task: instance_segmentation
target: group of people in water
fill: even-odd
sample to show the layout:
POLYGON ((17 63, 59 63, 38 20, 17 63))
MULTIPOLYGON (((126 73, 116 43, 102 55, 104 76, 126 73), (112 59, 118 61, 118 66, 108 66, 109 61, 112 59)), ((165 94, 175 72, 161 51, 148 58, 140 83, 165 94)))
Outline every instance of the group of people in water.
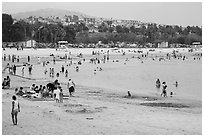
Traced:
MULTIPOLYGON (((162 91, 161 96, 163 97, 167 97, 167 91, 166 88, 167 90, 167 85, 165 81, 163 83, 162 81, 162 85, 161 83, 159 79, 159 77, 156 81, 156 88, 160 89, 161 85, 162 86, 162 91)), ((178 82, 176 81, 174 85, 176 86, 174 87, 178 87, 178 82)), ((171 90, 170 95, 170 97, 173 97, 173 93, 171 90)))

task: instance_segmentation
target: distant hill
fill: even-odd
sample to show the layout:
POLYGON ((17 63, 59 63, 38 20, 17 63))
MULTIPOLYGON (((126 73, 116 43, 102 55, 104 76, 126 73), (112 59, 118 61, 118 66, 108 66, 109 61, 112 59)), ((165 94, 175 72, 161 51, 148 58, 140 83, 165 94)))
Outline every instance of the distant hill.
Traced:
POLYGON ((19 13, 13 14, 12 15, 13 18, 18 20, 20 19, 24 19, 30 16, 42 17, 47 18, 45 17, 57 16, 62 18, 63 17, 66 15, 69 16, 77 15, 79 18, 90 17, 88 18, 93 17, 79 12, 76 12, 68 10, 56 9, 49 8, 47 9, 42 9, 34 11, 23 12, 19 13))

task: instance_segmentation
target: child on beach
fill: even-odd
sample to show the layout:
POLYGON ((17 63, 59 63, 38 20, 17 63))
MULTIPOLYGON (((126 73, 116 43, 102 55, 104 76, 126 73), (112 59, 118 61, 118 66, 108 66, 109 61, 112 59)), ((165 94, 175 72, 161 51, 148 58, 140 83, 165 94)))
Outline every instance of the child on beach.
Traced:
POLYGON ((12 109, 11 113, 12 117, 12 121, 14 125, 17 125, 17 117, 19 111, 20 113, 20 106, 18 101, 17 100, 16 96, 14 94, 12 97, 12 109))
POLYGON ((57 89, 54 90, 55 97, 56 103, 59 103, 60 101, 60 86, 58 86, 57 89))

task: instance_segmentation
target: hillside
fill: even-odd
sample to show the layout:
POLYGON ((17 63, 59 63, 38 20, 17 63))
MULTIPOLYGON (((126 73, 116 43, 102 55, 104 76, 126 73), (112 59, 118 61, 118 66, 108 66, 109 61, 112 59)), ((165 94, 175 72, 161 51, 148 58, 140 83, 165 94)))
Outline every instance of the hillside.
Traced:
POLYGON ((12 15, 13 18, 18 20, 20 19, 24 19, 30 16, 42 17, 46 18, 47 17, 53 16, 64 17, 65 15, 70 16, 76 15, 80 18, 88 17, 92 17, 91 16, 81 13, 68 10, 55 9, 49 8, 47 9, 42 9, 34 11, 25 12, 17 13, 12 15))

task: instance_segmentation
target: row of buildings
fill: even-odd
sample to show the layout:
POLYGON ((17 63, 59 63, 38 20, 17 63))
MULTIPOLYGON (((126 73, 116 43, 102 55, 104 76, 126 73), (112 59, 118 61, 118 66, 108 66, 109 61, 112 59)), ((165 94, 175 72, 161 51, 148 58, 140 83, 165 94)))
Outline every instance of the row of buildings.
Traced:
POLYGON ((27 40, 29 41, 15 42, 3 42, 2 46, 4 47, 2 48, 9 47, 16 47, 33 48, 61 48, 65 47, 70 48, 70 47, 75 48, 196 48, 194 49, 202 48, 202 46, 200 42, 195 42, 191 45, 179 44, 170 44, 167 42, 163 41, 152 43, 147 43, 143 45, 142 45, 138 43, 133 43, 119 42, 115 43, 111 42, 107 44, 103 44, 100 40, 99 42, 94 44, 95 43, 83 44, 84 43, 76 44, 71 44, 66 41, 60 41, 57 43, 39 43, 34 40, 27 40))
POLYGON ((134 20, 125 20, 107 19, 101 18, 87 17, 83 17, 75 15, 65 15, 62 17, 55 16, 45 17, 41 17, 31 16, 23 20, 29 23, 42 22, 42 23, 53 24, 62 23, 64 26, 72 24, 80 23, 84 23, 85 25, 91 29, 98 28, 102 23, 106 25, 108 27, 116 27, 117 25, 129 27, 134 26, 135 28, 139 28, 141 25, 146 26, 149 24, 140 21, 134 20))

